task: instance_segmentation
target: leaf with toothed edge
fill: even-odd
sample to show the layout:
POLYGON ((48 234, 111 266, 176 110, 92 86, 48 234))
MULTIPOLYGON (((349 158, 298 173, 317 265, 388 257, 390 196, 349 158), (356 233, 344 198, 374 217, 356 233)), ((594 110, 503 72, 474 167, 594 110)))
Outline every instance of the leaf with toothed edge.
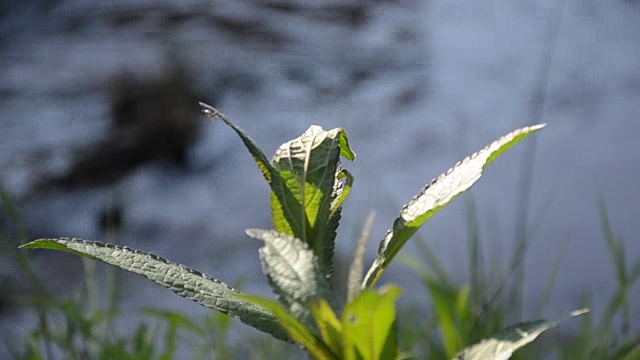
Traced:
POLYGON ((348 137, 343 129, 339 128, 326 131, 315 124, 300 136, 280 146, 270 162, 266 160, 266 156, 247 134, 222 113, 209 105, 200 103, 204 113, 212 119, 220 118, 237 133, 253 157, 271 188, 271 198, 272 218, 275 230, 302 240, 308 244, 317 255, 319 264, 328 278, 332 276, 334 246, 337 226, 339 222, 341 205, 349 194, 354 176, 340 168, 340 156, 352 161, 356 158, 349 145, 348 137))
POLYGON ((468 347, 456 354, 454 360, 506 360, 510 358, 514 351, 524 346, 533 341, 543 332, 557 326, 562 322, 568 320, 569 318, 579 316, 589 312, 588 308, 572 312, 570 316, 566 318, 557 320, 541 320, 526 322, 504 329, 474 345, 468 347))
POLYGON ((289 312, 309 327, 313 329, 314 323, 308 304, 311 299, 325 298, 332 303, 332 294, 329 283, 318 265, 316 256, 307 244, 296 238, 271 230, 247 229, 246 233, 252 238, 264 241, 265 245, 259 250, 264 272, 268 276, 269 283, 282 304, 287 308, 289 312))
POLYGON ((378 255, 366 275, 361 288, 373 287, 390 263, 400 250, 419 228, 430 218, 462 193, 471 187, 481 176, 484 168, 508 149, 533 133, 543 128, 546 124, 540 124, 516 130, 502 137, 476 153, 459 162, 452 168, 444 174, 435 179, 428 185, 402 209, 400 216, 394 221, 393 228, 389 230, 379 246, 378 255))
POLYGON ((242 297, 242 293, 233 289, 224 283, 196 270, 169 261, 153 254, 105 243, 69 238, 54 238, 50 239, 39 239, 21 246, 21 248, 38 249, 36 248, 59 250, 68 252, 104 262, 143 276, 169 289, 175 293, 206 307, 222 312, 238 319, 244 323, 282 340, 289 340, 288 336, 278 323, 270 311, 260 305, 251 302, 242 297))
POLYGON ((353 178, 348 172, 340 168, 340 155, 351 161, 356 158, 349 146, 346 133, 341 127, 326 131, 321 127, 314 124, 300 136, 279 146, 272 160, 272 164, 282 179, 281 186, 272 186, 272 212, 274 227, 278 232, 293 236, 305 242, 313 249, 326 276, 330 277, 332 273, 333 250, 335 239, 335 226, 339 217, 333 217, 349 194, 353 178))
POLYGON ((332 197, 331 211, 324 232, 324 236, 325 240, 319 241, 314 250, 318 256, 321 268, 323 269, 327 278, 331 277, 334 271, 333 260, 335 245, 335 239, 337 235, 337 230, 341 217, 342 204, 348 196, 350 194, 354 179, 352 175, 346 170, 339 168, 337 172, 332 197))

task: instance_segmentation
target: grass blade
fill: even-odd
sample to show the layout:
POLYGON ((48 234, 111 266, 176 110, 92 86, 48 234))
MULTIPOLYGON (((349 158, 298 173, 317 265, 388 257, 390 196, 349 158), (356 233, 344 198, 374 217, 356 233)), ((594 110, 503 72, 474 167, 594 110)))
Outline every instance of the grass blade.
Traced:
POLYGON ((361 285, 364 268, 364 259, 366 251, 366 247, 371 236, 373 228, 373 223, 375 220, 376 211, 371 211, 365 221, 362 232, 358 240, 353 260, 350 264, 347 287, 347 305, 361 292, 361 285))

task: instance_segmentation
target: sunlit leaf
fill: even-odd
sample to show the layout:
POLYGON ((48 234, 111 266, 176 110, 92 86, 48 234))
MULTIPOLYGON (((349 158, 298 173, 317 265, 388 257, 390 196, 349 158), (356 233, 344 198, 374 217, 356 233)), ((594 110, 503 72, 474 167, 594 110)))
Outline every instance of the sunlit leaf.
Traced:
POLYGON ((335 236, 335 229, 339 217, 333 217, 348 194, 349 194, 352 178, 348 172, 340 171, 339 165, 341 153, 352 160, 355 156, 349 147, 345 131, 340 128, 325 131, 320 126, 314 125, 299 137, 281 145, 276 152, 272 160, 272 164, 282 181, 273 181, 271 202, 274 227, 278 232, 293 236, 309 244, 318 258, 318 262, 327 277, 331 276, 335 236), (335 186, 344 179, 347 183, 339 188, 335 186), (332 226, 327 226, 331 222, 332 226))
POLYGON ((342 169, 339 169, 336 174, 336 180, 334 186, 333 196, 333 200, 331 206, 331 215, 332 215, 341 208, 342 205, 350 193, 352 188, 354 179, 353 175, 346 170, 342 169))
POLYGON ((349 160, 355 160, 355 155, 350 147, 346 132, 340 128, 326 131, 315 124, 299 137, 281 145, 270 162, 259 147, 246 133, 221 112, 207 104, 200 103, 204 113, 212 119, 221 119, 237 133, 251 154, 271 189, 271 202, 273 223, 276 231, 298 238, 309 244, 318 257, 318 262, 326 277, 331 277, 333 268, 333 257, 336 232, 340 217, 340 208, 350 191, 354 179, 349 173, 339 167, 341 156, 349 160))
POLYGON ((343 349, 342 338, 342 324, 328 302, 324 299, 320 299, 318 302, 313 301, 309 304, 314 318, 315 318, 317 327, 325 344, 336 354, 341 354, 343 349))
POLYGON ((396 359, 398 355, 398 342, 396 324, 396 301, 402 291, 394 286, 388 286, 378 291, 371 289, 365 290, 346 307, 342 315, 343 336, 344 348, 343 359, 348 360, 362 359, 377 360, 396 359))
POLYGON ((62 238, 36 240, 20 247, 34 249, 39 248, 65 251, 104 262, 143 276, 171 290, 181 296, 194 301, 204 306, 224 313, 239 319, 244 323, 280 339, 286 340, 287 336, 284 330, 280 327, 272 314, 262 306, 252 303, 240 297, 241 293, 231 288, 224 283, 196 270, 169 261, 153 254, 115 245, 78 239, 62 238))
MULTIPOLYGON (((473 346, 466 348, 456 355, 455 360, 506 360, 510 358, 514 351, 522 347, 536 339, 542 332, 557 326, 568 318, 553 321, 541 320, 528 322, 513 326, 501 331, 473 346)), ((589 312, 585 309, 572 312, 571 317, 578 316, 589 312)))
POLYGON ((375 285, 392 260, 406 243, 425 222, 459 195, 471 187, 481 176, 484 168, 505 151, 531 134, 542 128, 545 124, 541 124, 516 130, 492 143, 483 149, 461 161, 444 174, 435 179, 428 185, 402 209, 400 216, 394 221, 393 228, 389 230, 379 247, 378 255, 368 272, 362 285, 364 289, 375 285))
POLYGON ((293 315, 299 319, 307 326, 313 326, 314 324, 308 304, 311 299, 322 298, 330 299, 332 295, 328 281, 319 267, 315 255, 308 245, 296 238, 271 230, 247 229, 247 234, 253 238, 265 241, 265 246, 259 250, 260 256, 263 263, 263 268, 274 291, 281 301, 293 315))
POLYGON ((284 308, 278 302, 260 297, 248 295, 241 296, 247 301, 258 304, 267 309, 272 313, 279 323, 287 332, 291 339, 302 346, 317 360, 335 360, 339 359, 323 341, 314 334, 301 322, 284 308))

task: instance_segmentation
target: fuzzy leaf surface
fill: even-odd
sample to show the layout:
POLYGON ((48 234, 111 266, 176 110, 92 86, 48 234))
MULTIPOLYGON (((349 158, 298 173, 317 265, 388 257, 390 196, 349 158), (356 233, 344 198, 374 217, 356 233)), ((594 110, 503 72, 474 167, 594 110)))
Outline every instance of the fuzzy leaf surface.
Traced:
MULTIPOLYGON (((536 339, 542 332, 557 326, 568 318, 550 321, 544 320, 540 320, 523 323, 510 327, 495 334, 489 338, 469 347, 464 349, 456 355, 455 360, 506 360, 510 358, 514 351, 522 347, 536 339)), ((585 309, 573 312, 569 318, 584 314, 589 311, 585 309)))
POLYGON ((330 299, 332 295, 328 281, 319 266, 314 252, 302 240, 271 230, 247 229, 247 233, 250 237, 264 241, 265 245, 259 251, 264 271, 268 278, 269 283, 283 305, 296 317, 309 327, 314 327, 314 321, 308 304, 310 300, 320 298, 330 299))
POLYGON ((271 202, 274 227, 278 232, 292 236, 302 240, 312 248, 318 258, 318 262, 327 277, 331 275, 332 261, 335 239, 335 227, 339 218, 333 218, 345 198, 349 194, 352 178, 347 172, 339 171, 340 154, 351 161, 356 158, 349 146, 346 132, 340 128, 325 131, 319 126, 313 125, 301 136, 280 146, 272 159, 272 164, 282 181, 273 181, 271 202), (339 188, 341 194, 335 184, 346 177, 346 186, 339 188), (334 219, 333 226, 327 226, 334 219))
POLYGON ((400 250, 424 223, 454 199, 473 185, 481 176, 484 168, 511 147, 525 138, 544 127, 544 123, 516 130, 502 137, 474 154, 459 162, 452 168, 435 179, 428 185, 403 208, 400 215, 394 222, 393 227, 389 230, 379 246, 378 255, 364 279, 362 287, 368 288, 374 285, 400 250))
POLYGON ((169 289, 175 293, 206 307, 222 312, 238 319, 244 323, 282 340, 289 339, 286 334, 270 311, 263 307, 242 298, 241 293, 233 289, 224 283, 196 270, 169 261, 153 254, 105 243, 69 238, 53 238, 33 241, 20 247, 33 249, 38 248, 60 250, 83 256, 106 263, 143 276, 169 289))
POLYGON ((350 191, 353 180, 351 174, 339 168, 339 156, 352 160, 356 158, 349 145, 348 137, 343 129, 339 128, 328 131, 323 130, 320 126, 313 125, 301 136, 280 146, 270 163, 259 146, 239 127, 225 115, 210 105, 200 103, 203 112, 213 120, 220 118, 237 133, 252 156, 271 188, 271 203, 274 228, 279 232, 299 238, 308 243, 317 254, 319 263, 328 278, 332 275, 336 230, 340 217, 340 208, 350 191), (336 184, 345 182, 340 187, 336 184))

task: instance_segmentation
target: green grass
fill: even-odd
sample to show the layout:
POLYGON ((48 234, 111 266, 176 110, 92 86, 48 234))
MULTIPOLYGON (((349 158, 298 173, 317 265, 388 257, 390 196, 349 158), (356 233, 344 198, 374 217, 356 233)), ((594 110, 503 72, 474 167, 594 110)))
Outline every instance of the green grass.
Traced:
MULTIPOLYGON (((241 357, 247 359, 263 359, 265 354, 281 359, 300 358, 302 352, 294 345, 275 341, 254 331, 246 331, 240 340, 231 340, 231 327, 235 324, 230 318, 217 312, 209 312, 203 318, 195 318, 169 310, 149 307, 140 309, 130 331, 123 333, 116 329, 118 323, 127 322, 131 315, 123 313, 121 306, 122 271, 104 266, 105 276, 98 276, 95 262, 83 258, 84 280, 82 284, 63 296, 55 296, 51 294, 34 268, 27 252, 17 250, 16 245, 27 242, 27 235, 18 212, 7 194, 0 185, 1 210, 18 231, 18 239, 11 238, 5 233, 0 233, 0 254, 8 259, 12 267, 27 277, 29 295, 16 294, 8 283, 0 290, 5 306, 36 313, 36 321, 25 337, 16 339, 17 334, 2 334, 0 338, 14 359, 44 360, 55 359, 120 359, 143 360, 180 358, 177 354, 191 353, 194 359, 232 360, 241 357)), ((118 234, 110 234, 111 241, 117 238, 118 234)))
MULTIPOLYGON (((303 352, 293 345, 277 341, 254 331, 244 332, 239 336, 231 336, 240 323, 216 312, 210 312, 203 318, 194 318, 172 311, 154 308, 139 309, 139 318, 128 333, 116 332, 116 324, 127 320, 121 309, 121 271, 107 268, 105 278, 97 277, 93 261, 84 260, 85 279, 82 287, 63 297, 53 297, 34 270, 26 252, 16 251, 14 245, 2 250, 28 279, 32 293, 29 297, 16 300, 36 315, 36 323, 24 339, 15 339, 6 334, 2 339, 12 351, 13 358, 20 359, 179 359, 178 354, 192 353, 194 359, 262 359, 266 358, 289 359, 304 358, 303 352)), ((522 318, 520 305, 513 306, 513 294, 523 294, 522 284, 509 278, 521 258, 525 256, 528 246, 522 246, 507 259, 496 259, 483 253, 483 240, 478 229, 478 212, 472 197, 467 204, 468 249, 468 276, 463 284, 454 282, 452 272, 430 248, 424 240, 416 241, 418 256, 403 256, 405 263, 423 283, 432 303, 411 304, 399 309, 400 336, 404 358, 448 359, 460 348, 478 341, 506 327, 514 317, 522 318)), ((633 321, 640 312, 628 298, 640 275, 640 259, 631 264, 625 255, 625 244, 622 238, 616 235, 603 200, 599 204, 601 225, 611 264, 614 269, 616 288, 603 312, 584 316, 572 332, 561 337, 547 337, 514 354, 513 359, 611 359, 630 360, 640 358, 640 335, 634 334, 633 321)), ((542 313, 551 295, 568 242, 567 237, 558 250, 543 293, 529 301, 538 302, 536 317, 542 313)), ((23 243, 27 238, 19 215, 6 194, 0 190, 4 212, 19 231, 19 242, 23 243)), ((13 239, 3 239, 3 244, 14 244, 13 239)))
MULTIPOLYGON (((523 294, 523 282, 509 281, 515 270, 511 264, 501 273, 485 268, 484 254, 479 250, 481 241, 477 227, 478 220, 474 201, 469 201, 468 206, 468 217, 469 240, 467 248, 470 274, 462 285, 452 281, 453 275, 434 253, 422 238, 417 241, 417 256, 405 254, 401 260, 418 275, 431 301, 431 308, 427 310, 412 308, 404 309, 404 316, 400 316, 401 338, 405 340, 405 348, 414 350, 415 358, 450 359, 457 348, 479 340, 509 325, 509 319, 521 316, 519 306, 514 306, 512 294, 523 294), (415 324, 416 313, 423 313, 422 324, 415 324)), ((606 208, 602 199, 599 204, 603 240, 607 246, 611 265, 616 271, 614 280, 618 287, 613 294, 597 294, 608 298, 607 308, 599 313, 588 314, 582 318, 572 332, 559 337, 546 337, 515 353, 512 359, 640 359, 640 336, 637 325, 633 329, 633 318, 637 319, 640 312, 639 304, 630 302, 629 295, 640 277, 640 259, 628 266, 628 260, 625 256, 625 242, 615 234, 606 208)), ((529 300, 537 303, 535 315, 528 317, 539 318, 548 304, 569 239, 565 237, 559 248, 549 273, 543 293, 529 300)), ((521 251, 514 251, 509 264, 519 263, 516 259, 526 255, 521 251)), ((590 300, 586 298, 582 306, 590 307, 590 300)), ((524 273, 516 275, 524 277, 524 273)))

